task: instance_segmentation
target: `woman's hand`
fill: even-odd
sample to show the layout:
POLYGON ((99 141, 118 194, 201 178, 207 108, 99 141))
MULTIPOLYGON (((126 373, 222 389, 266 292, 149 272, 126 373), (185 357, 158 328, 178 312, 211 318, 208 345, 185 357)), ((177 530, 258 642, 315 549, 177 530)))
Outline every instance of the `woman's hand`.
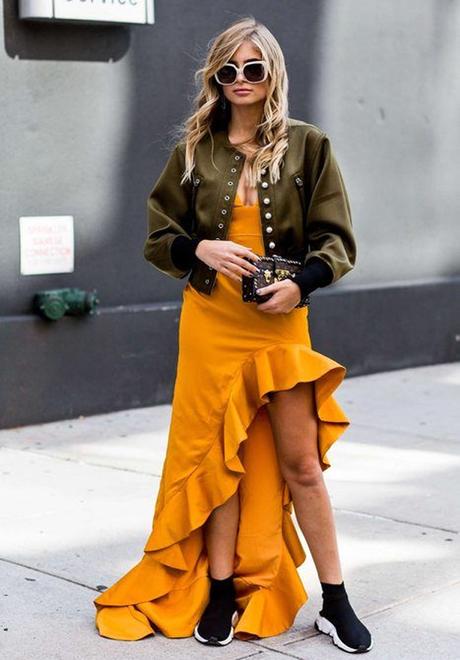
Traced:
POLYGON ((196 256, 209 266, 235 280, 241 282, 243 275, 251 276, 252 274, 257 272, 258 268, 252 262, 257 262, 259 259, 258 255, 251 249, 232 241, 203 239, 199 242, 195 251, 196 256))
POLYGON ((264 294, 272 293, 271 298, 262 303, 257 303, 257 309, 261 311, 273 314, 282 313, 288 313, 301 301, 301 291, 299 285, 289 278, 277 281, 269 285, 257 289, 257 293, 264 294))

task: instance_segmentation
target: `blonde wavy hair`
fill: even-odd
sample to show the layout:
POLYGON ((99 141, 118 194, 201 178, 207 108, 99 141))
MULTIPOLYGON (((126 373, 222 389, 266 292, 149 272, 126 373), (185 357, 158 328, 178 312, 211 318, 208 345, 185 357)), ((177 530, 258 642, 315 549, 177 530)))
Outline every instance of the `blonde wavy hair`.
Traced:
MULTIPOLYGON (((288 147, 287 119, 288 115, 288 81, 284 57, 278 42, 270 31, 252 16, 247 16, 236 21, 210 41, 204 66, 198 69, 195 74, 195 83, 200 85, 199 91, 192 100, 193 112, 186 120, 175 129, 174 138, 185 144, 185 169, 180 183, 191 180, 195 163, 195 148, 202 138, 208 133, 212 142, 212 155, 214 150, 213 131, 227 129, 231 111, 229 102, 222 108, 223 91, 213 76, 228 61, 243 42, 249 40, 260 50, 262 58, 267 62, 268 74, 268 91, 265 99, 261 120, 256 129, 255 139, 259 147, 248 160, 248 183, 253 188, 260 179, 260 169, 268 168, 271 183, 275 183, 280 178, 280 170, 283 164, 283 156, 288 147)), ((217 168, 212 156, 213 165, 217 168)), ((237 144, 241 147, 245 142, 237 144)))

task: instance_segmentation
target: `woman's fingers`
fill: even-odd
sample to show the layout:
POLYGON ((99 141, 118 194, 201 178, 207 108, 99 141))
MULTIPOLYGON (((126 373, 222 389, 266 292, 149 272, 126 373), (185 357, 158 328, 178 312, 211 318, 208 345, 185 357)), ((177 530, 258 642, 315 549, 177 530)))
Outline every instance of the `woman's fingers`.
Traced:
POLYGON ((235 266, 236 272, 240 275, 255 275, 258 271, 257 263, 259 260, 259 256, 251 250, 234 243, 235 247, 229 256, 228 259, 231 264, 235 266))
POLYGON ((242 279, 240 275, 238 275, 230 268, 226 265, 222 266, 222 267, 220 272, 234 280, 239 282, 242 279))
POLYGON ((258 267, 254 264, 248 261, 247 259, 239 257, 236 255, 230 258, 230 262, 234 267, 236 272, 240 275, 255 275, 258 271, 258 267))
POLYGON ((260 258, 252 249, 231 241, 222 241, 218 247, 215 244, 211 247, 218 252, 219 262, 218 270, 236 281, 241 281, 243 275, 250 276, 255 275, 258 271, 257 263, 260 258))

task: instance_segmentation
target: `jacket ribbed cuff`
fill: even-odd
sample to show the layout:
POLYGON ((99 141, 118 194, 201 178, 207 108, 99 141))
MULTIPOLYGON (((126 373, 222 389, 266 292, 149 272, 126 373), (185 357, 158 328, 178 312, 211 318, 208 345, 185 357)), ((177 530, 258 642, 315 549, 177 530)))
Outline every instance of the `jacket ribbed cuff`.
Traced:
POLYGON ((201 239, 194 237, 195 238, 190 238, 180 233, 173 241, 171 245, 171 258, 176 268, 183 270, 187 270, 191 268, 197 258, 195 252, 197 246, 201 239))
POLYGON ((297 273, 294 273, 291 277, 298 285, 301 291, 302 299, 317 288, 329 285, 333 279, 333 272, 329 265, 323 260, 318 257, 313 257, 307 261, 303 270, 297 273))

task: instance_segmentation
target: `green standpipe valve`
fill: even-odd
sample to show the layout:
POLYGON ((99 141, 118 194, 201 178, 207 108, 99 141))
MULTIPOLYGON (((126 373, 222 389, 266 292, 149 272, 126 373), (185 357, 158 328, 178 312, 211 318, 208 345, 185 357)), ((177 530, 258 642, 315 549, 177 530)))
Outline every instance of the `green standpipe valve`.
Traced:
POLYGON ((76 316, 87 314, 93 315, 96 307, 100 302, 97 296, 97 291, 87 292, 81 289, 75 288, 64 288, 60 289, 38 291, 34 296, 33 303, 34 310, 43 317, 53 320, 59 320, 64 314, 76 316))

